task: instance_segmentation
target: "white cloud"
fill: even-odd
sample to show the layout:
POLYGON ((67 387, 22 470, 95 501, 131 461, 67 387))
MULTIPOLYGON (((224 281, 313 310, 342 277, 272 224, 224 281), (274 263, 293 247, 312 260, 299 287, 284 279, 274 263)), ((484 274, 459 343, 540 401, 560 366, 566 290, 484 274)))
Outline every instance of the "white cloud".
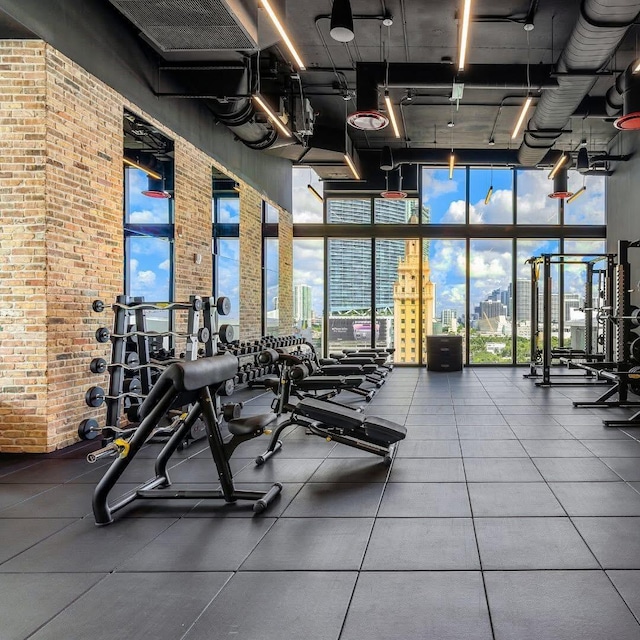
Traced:
POLYGON ((142 224, 165 223, 167 220, 167 215, 166 211, 154 211, 146 209, 140 210, 131 211, 129 215, 129 222, 133 223, 142 224))
POLYGON ((137 273, 137 280, 138 284, 148 287, 152 287, 155 283, 156 279, 156 275, 154 271, 148 270, 150 271, 141 271, 137 273))
POLYGON ((166 260, 165 260, 158 265, 158 268, 162 270, 169 271, 170 267, 170 260, 168 259, 166 260))

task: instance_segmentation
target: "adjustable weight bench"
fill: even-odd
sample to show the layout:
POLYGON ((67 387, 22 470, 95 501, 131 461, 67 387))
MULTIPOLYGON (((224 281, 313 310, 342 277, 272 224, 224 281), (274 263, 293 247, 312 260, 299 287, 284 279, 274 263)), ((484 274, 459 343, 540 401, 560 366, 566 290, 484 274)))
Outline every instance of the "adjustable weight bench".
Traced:
POLYGON ((384 457, 385 464, 390 465, 395 455, 397 442, 405 438, 407 428, 382 418, 367 416, 354 409, 316 398, 304 398, 296 405, 289 404, 291 380, 289 371, 295 369, 300 376, 304 370, 299 359, 288 354, 279 353, 273 350, 268 350, 259 355, 264 360, 269 359, 273 362, 280 362, 282 367, 280 398, 278 414, 291 413, 290 417, 274 430, 267 450, 256 458, 256 464, 261 465, 282 447, 282 442, 279 437, 283 430, 292 425, 302 425, 312 434, 384 457))
POLYGON ((276 482, 267 492, 237 490, 234 486, 229 460, 236 447, 241 443, 263 434, 266 428, 277 420, 277 415, 272 413, 233 419, 227 422, 231 438, 225 442, 220 429, 222 416, 218 392, 237 372, 237 358, 227 354, 198 359, 194 361, 174 363, 165 369, 138 410, 140 423, 129 440, 115 441, 121 455, 110 465, 94 491, 92 507, 97 526, 110 524, 114 513, 137 499, 223 499, 227 504, 246 499, 254 502, 253 511, 259 513, 265 510, 281 491, 282 485, 276 482), (195 422, 201 418, 204 423, 208 442, 221 486, 221 490, 172 490, 167 467, 170 458, 176 451, 195 422), (135 456, 170 409, 191 404, 191 409, 181 416, 172 435, 159 454, 155 463, 155 476, 114 504, 107 503, 109 494, 135 456))

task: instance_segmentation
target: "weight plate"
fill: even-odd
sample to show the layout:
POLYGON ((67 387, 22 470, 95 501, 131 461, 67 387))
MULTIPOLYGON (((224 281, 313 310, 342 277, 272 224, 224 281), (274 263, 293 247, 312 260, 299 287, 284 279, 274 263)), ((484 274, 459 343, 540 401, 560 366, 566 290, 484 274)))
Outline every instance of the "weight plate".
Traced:
POLYGON ((224 324, 219 327, 218 334, 220 341, 227 344, 233 341, 234 335, 234 330, 232 325, 224 324))
POLYGON ((99 434, 100 429, 96 420, 94 419, 86 419, 81 421, 78 427, 78 436, 83 440, 91 440, 96 438, 99 434))
POLYGON ((102 328, 97 329, 95 333, 96 340, 100 343, 105 343, 109 341, 110 337, 110 333, 109 329, 105 327, 100 327, 102 328))
POLYGON ((125 363, 127 366, 134 367, 138 366, 140 362, 137 352, 133 351, 128 351, 125 356, 125 363))
POLYGON ((632 361, 636 362, 640 362, 640 337, 633 340, 630 345, 630 357, 632 361))
POLYGON ((201 298, 197 297, 193 300, 193 301, 192 305, 194 310, 197 311, 201 311, 203 307, 203 302, 201 298))
POLYGON ((139 377, 134 377, 130 379, 124 380, 123 385, 123 391, 126 393, 135 393, 139 394, 142 390, 141 382, 139 377))
POLYGON ((95 386, 88 389, 85 395, 85 401, 88 406, 93 407, 99 407, 103 404, 104 400, 105 392, 103 388, 98 386, 95 386))
POLYGON ((104 311, 105 307, 104 303, 101 299, 97 299, 92 302, 92 307, 93 311, 99 313, 104 311))
POLYGON ((216 304, 216 308, 219 315, 225 316, 231 314, 231 302, 228 297, 222 296, 217 299, 216 304))
POLYGON ((208 328, 207 327, 203 327, 199 329, 198 334, 198 341, 202 343, 205 343, 209 341, 210 337, 210 332, 208 328))
POLYGON ((220 389, 219 394, 223 396, 230 396, 233 394, 234 388, 234 384, 233 380, 227 380, 221 385, 220 389))
POLYGON ((635 308, 631 311, 630 318, 630 322, 633 327, 640 327, 640 309, 636 308, 635 308))
POLYGON ((107 369, 107 361, 103 358, 93 358, 90 364, 90 368, 91 372, 96 374, 100 374, 104 373, 107 369))

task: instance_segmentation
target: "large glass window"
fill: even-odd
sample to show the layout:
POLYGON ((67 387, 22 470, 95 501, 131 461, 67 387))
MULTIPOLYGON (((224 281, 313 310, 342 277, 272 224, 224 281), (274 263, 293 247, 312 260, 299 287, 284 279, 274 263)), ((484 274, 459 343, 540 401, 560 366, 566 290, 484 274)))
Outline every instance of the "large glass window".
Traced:
POLYGON ((469 172, 469 223, 474 224, 512 224, 514 219, 513 208, 513 171, 506 169, 488 169, 474 169, 469 172))
POLYGON ((471 318, 469 339, 470 347, 469 361, 473 363, 512 363, 512 331, 509 308, 511 304, 512 288, 512 241, 508 239, 473 239, 470 244, 470 263, 469 267, 471 318))
POLYGON ((264 296, 263 312, 264 314, 264 324, 263 331, 265 335, 279 335, 279 242, 277 238, 264 238, 264 269, 263 274, 264 296))
POLYGON ((422 222, 434 224, 464 224, 466 220, 466 180, 467 172, 466 168, 460 168, 454 169, 452 179, 449 179, 449 173, 448 169, 423 168, 422 173, 421 191, 422 195, 422 222))
POLYGON ((292 214, 294 224, 307 223, 323 223, 323 185, 315 171, 307 167, 294 167, 292 173, 292 186, 293 190, 292 199, 292 214))
POLYGON ((528 225, 555 225, 559 223, 559 205, 557 199, 549 198, 549 194, 553 191, 553 181, 548 179, 548 172, 537 170, 520 170, 516 172, 517 186, 516 219, 517 224, 528 225))
POLYGON ((371 257, 372 245, 370 240, 342 239, 328 239, 328 257, 327 255, 329 276, 328 289, 329 306, 328 329, 329 333, 327 341, 329 352, 340 351, 344 348, 370 346, 372 341, 371 292, 371 257))
POLYGON ((324 241, 320 239, 295 239, 293 246, 294 319, 297 333, 313 344, 315 348, 321 351, 323 344, 324 286, 324 241))
POLYGON ((224 318, 224 323, 233 326, 235 340, 240 338, 240 325, 239 320, 240 308, 240 272, 239 239, 240 204, 238 185, 234 180, 217 169, 212 168, 212 225, 213 240, 212 244, 213 260, 213 294, 216 298, 222 296, 229 297, 231 304, 231 313, 224 318))
POLYGON ((419 199, 402 199, 396 200, 390 199, 376 198, 374 201, 374 224, 418 224, 419 220, 419 199))
MULTIPOLYGON (((125 272, 124 292, 127 296, 144 298, 145 302, 169 302, 173 300, 173 196, 174 170, 173 161, 168 159, 173 151, 173 142, 135 114, 125 110, 123 119, 124 141, 123 157, 124 163, 124 200, 125 272)), ((145 313, 147 329, 160 332, 169 330, 171 321, 170 312, 153 310, 145 313)))
POLYGON ((574 200, 565 203, 564 220, 565 225, 605 225, 605 176, 585 176, 574 170, 569 170, 568 175, 568 190, 573 193, 578 192, 582 187, 586 188, 574 200))
MULTIPOLYGON (((532 258, 559 252, 559 242, 555 240, 519 240, 517 242, 516 265, 515 310, 516 334, 516 363, 530 363, 537 350, 542 349, 544 308, 543 291, 543 269, 541 263, 531 261, 532 258), (532 324, 532 273, 538 282, 537 293, 536 321, 532 324), (532 353, 532 340, 535 349, 532 353)), ((551 311, 552 325, 555 332, 554 345, 558 345, 558 331, 560 315, 559 294, 559 270, 557 264, 551 264, 552 288, 552 307, 551 311)))

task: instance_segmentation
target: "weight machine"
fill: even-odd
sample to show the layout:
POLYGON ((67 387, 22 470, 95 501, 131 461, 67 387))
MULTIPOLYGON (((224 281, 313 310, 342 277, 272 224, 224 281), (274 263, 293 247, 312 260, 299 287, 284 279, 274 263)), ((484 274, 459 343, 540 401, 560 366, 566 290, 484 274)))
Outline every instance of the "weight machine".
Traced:
MULTIPOLYGON (((559 384, 596 384, 593 372, 585 369, 582 374, 551 374, 553 359, 560 359, 567 364, 577 358, 585 362, 596 363, 611 361, 614 341, 612 327, 607 323, 600 322, 599 313, 601 309, 612 308, 613 289, 611 284, 614 280, 615 254, 597 254, 565 253, 563 254, 544 254, 526 260, 531 266, 531 343, 530 372, 523 377, 534 378, 542 378, 535 386, 546 387, 559 384), (554 350, 552 346, 552 293, 553 289, 552 268, 554 264, 562 266, 573 264, 584 265, 586 269, 585 292, 585 349, 563 348, 562 336, 559 348, 554 350), (593 338, 594 328, 594 314, 602 331, 600 335, 602 344, 597 340, 595 346, 593 338), (594 288, 594 280, 598 281, 599 300, 603 304, 592 307, 594 288), (542 293, 542 346, 540 349, 540 293, 542 293), (580 378, 580 381, 568 381, 567 378, 580 378), (551 381, 555 377, 563 380, 551 381), (602 351, 598 351, 598 346, 602 347, 602 351), (537 370, 542 367, 542 374, 537 370)), ((561 322, 559 329, 564 328, 561 322)))

